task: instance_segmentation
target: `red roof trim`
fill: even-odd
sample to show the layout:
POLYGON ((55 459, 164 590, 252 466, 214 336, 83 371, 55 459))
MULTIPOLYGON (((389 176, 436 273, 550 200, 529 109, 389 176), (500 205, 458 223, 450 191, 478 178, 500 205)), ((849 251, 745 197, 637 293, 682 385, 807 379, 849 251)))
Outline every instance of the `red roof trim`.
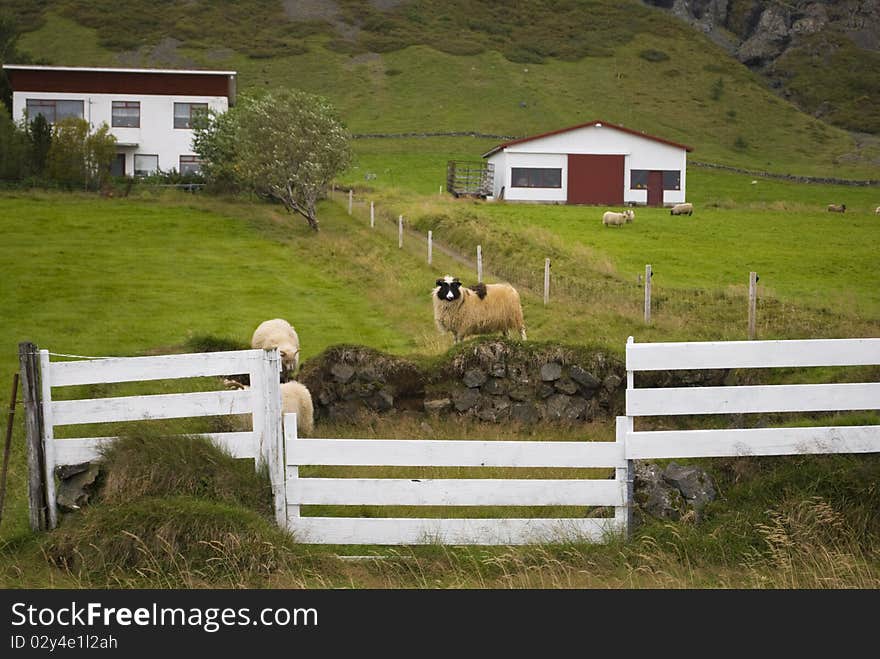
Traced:
POLYGON ((596 126, 607 127, 631 134, 640 137, 652 140, 689 151, 693 151, 693 147, 678 143, 621 126, 610 123, 602 120, 595 120, 589 122, 536 135, 512 140, 498 145, 482 156, 484 158, 488 157, 510 146, 583 128, 596 126))

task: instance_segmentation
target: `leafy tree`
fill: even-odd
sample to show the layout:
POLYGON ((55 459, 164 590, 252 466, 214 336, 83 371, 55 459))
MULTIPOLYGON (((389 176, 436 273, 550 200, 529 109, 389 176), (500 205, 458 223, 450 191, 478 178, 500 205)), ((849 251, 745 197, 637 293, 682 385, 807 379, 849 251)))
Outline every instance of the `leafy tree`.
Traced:
POLYGON ((288 211, 302 215, 313 230, 318 230, 316 206, 334 177, 348 166, 351 160, 350 135, 338 118, 334 109, 324 98, 295 90, 277 90, 256 98, 242 98, 237 106, 222 116, 213 115, 201 126, 197 125, 194 146, 210 176, 228 176, 257 193, 280 201, 288 211))
POLYGON ((69 117, 56 122, 52 131, 52 140, 47 160, 47 172, 52 179, 70 185, 80 185, 87 189, 98 189, 108 179, 110 166, 115 153, 116 137, 110 134, 108 125, 104 122, 95 132, 91 132, 89 123, 83 119, 69 117))
POLYGON ((0 105, 0 179, 13 180, 22 178, 27 172, 31 147, 27 134, 15 124, 5 106, 0 105))

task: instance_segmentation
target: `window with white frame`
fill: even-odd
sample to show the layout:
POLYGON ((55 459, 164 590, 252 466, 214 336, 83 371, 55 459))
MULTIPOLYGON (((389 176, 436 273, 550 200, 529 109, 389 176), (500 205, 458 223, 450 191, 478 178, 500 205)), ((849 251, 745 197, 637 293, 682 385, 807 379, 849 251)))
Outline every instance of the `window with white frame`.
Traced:
POLYGON ((82 119, 84 115, 84 100, 56 99, 26 99, 26 105, 28 120, 32 121, 38 114, 42 114, 48 123, 54 123, 62 119, 70 117, 74 117, 82 119))
POLYGON ((158 165, 158 155, 148 154, 134 154, 134 172, 136 176, 146 176, 157 172, 159 168, 158 165))
POLYGON ((136 101, 112 101, 112 127, 140 127, 140 102, 136 101))
POLYGON ((208 103, 174 103, 174 129, 191 129, 195 118, 201 114, 207 114, 208 108, 208 103))
POLYGON ((192 155, 181 155, 179 159, 179 172, 181 175, 194 174, 201 174, 201 161, 198 156, 192 155))
POLYGON ((540 188, 561 188, 561 168, 512 168, 511 179, 511 187, 540 188))

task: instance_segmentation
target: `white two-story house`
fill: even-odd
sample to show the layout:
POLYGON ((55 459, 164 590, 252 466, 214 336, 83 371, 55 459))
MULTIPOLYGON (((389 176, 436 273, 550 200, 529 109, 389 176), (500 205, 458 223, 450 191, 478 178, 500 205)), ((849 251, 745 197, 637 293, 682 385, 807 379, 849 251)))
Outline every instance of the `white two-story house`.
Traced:
POLYGON ((50 123, 72 115, 87 120, 94 130, 105 122, 117 140, 117 154, 112 166, 113 175, 142 175, 174 169, 183 174, 197 172, 200 164, 192 145, 192 121, 194 116, 209 109, 223 113, 235 104, 236 71, 66 67, 7 64, 3 66, 13 92, 13 117, 16 121, 26 117, 30 120, 42 113, 50 123))

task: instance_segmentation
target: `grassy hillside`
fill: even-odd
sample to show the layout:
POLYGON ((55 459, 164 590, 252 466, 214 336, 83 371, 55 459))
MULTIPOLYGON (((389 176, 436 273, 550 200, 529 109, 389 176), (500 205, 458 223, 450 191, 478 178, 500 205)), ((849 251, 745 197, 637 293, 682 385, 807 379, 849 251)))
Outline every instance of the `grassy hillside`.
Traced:
MULTIPOLYGON (((356 133, 472 131, 498 135, 529 135, 599 118, 694 146, 693 158, 776 172, 875 179, 880 147, 875 139, 856 140, 850 135, 801 112, 769 91, 756 76, 707 39, 665 13, 635 3, 570 3, 571 11, 588 11, 589 20, 569 23, 585 29, 562 41, 548 36, 570 32, 551 22, 522 25, 524 18, 514 12, 511 33, 500 41, 491 32, 491 21, 482 27, 461 27, 459 20, 476 20, 473 12, 450 12, 446 22, 434 17, 419 31, 404 32, 396 20, 387 28, 394 39, 394 48, 370 41, 371 47, 341 48, 339 40, 313 28, 282 39, 283 44, 258 57, 238 45, 243 41, 259 44, 245 20, 232 37, 217 31, 219 18, 209 11, 200 20, 200 38, 163 31, 167 16, 147 24, 143 46, 121 52, 107 35, 123 32, 115 21, 129 20, 115 11, 111 22, 99 22, 97 10, 84 19, 85 3, 70 2, 46 14, 40 27, 21 36, 16 48, 37 61, 71 65, 191 66, 237 69, 240 91, 249 94, 273 86, 293 86, 326 96, 337 106, 350 129, 356 133), (467 41, 473 33, 486 37, 473 49, 456 48, 451 40, 430 37, 444 26, 467 41), (532 58, 511 55, 510 43, 531 47, 532 58), (561 44, 557 53, 547 44, 561 44)), ((286 29, 295 34, 298 23, 266 22, 261 32, 286 29)), ((428 11, 425 4, 407 4, 415 13, 408 22, 428 11)), ((344 4, 345 11, 355 12, 359 3, 344 4)), ((358 14, 361 24, 373 20, 358 14)))

